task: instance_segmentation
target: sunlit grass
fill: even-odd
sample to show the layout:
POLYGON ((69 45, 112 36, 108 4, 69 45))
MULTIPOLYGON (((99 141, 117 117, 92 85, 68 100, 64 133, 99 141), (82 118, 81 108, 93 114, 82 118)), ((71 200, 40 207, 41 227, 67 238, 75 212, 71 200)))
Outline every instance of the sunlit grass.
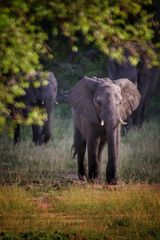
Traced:
MULTIPOLYGON (((42 231, 53 232, 58 231, 68 236, 66 239, 95 239, 122 239, 155 239, 159 240, 160 232, 160 191, 159 187, 145 186, 125 186, 117 188, 110 188, 106 186, 98 185, 83 185, 81 186, 75 185, 67 189, 58 191, 52 190, 48 193, 41 193, 38 197, 32 192, 28 192, 16 187, 0 187, 0 221, 1 231, 14 233, 29 232, 38 232, 42 231), (72 234, 77 237, 73 238, 72 234)), ((45 238, 49 240, 53 238, 45 238)))
POLYGON ((21 189, 13 186, 14 187, 9 187, 5 186, 7 187, 0 187, 0 226, 1 232, 3 229, 8 230, 12 230, 19 228, 22 230, 30 228, 32 222, 33 225, 39 210, 33 201, 31 201, 31 197, 28 193, 21 189))

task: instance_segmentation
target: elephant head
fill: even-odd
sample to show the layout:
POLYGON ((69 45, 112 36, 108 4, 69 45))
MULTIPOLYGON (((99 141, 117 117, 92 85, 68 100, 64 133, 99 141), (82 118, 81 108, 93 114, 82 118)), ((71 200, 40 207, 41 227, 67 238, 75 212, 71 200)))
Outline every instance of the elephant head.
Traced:
MULTIPOLYGON (((21 101, 25 104, 25 108, 21 110, 21 115, 26 118, 27 118, 29 113, 31 112, 33 108, 40 108, 44 110, 45 110, 47 118, 44 122, 42 128, 40 125, 34 124, 32 125, 33 141, 36 144, 47 143, 49 140, 51 136, 51 127, 53 115, 52 113, 54 104, 56 99, 57 91, 57 82, 55 77, 53 73, 51 72, 38 72, 34 71, 30 73, 25 75, 24 73, 21 74, 16 77, 15 82, 16 83, 20 82, 20 77, 23 77, 26 82, 29 83, 27 88, 24 89, 25 94, 18 99, 17 100, 17 101, 21 101)), ((14 136, 14 144, 16 144, 19 140, 20 142, 20 128, 19 124, 16 125, 14 136)))
POLYGON ((93 123, 97 123, 106 124, 106 126, 111 123, 115 124, 119 123, 123 123, 132 112, 138 107, 140 100, 140 96, 139 92, 136 87, 132 82, 127 79, 121 79, 114 81, 109 80, 111 79, 101 79, 84 77, 70 90, 69 97, 69 101, 72 107, 77 110, 81 114, 93 123))
POLYGON ((100 159, 96 159, 101 155, 102 147, 96 146, 98 138, 101 142, 108 141, 108 163, 106 173, 108 183, 115 184, 117 183, 118 175, 118 166, 120 135, 120 127, 131 113, 137 108, 140 101, 140 96, 139 92, 136 87, 132 82, 127 79, 121 79, 114 81, 109 80, 111 79, 101 79, 84 77, 70 90, 69 95, 69 101, 75 113, 74 116, 79 116, 74 119, 74 123, 81 133, 83 138, 88 146, 88 160, 90 164, 89 169, 89 178, 99 178, 98 174, 99 170, 92 166, 98 166, 98 162, 100 162, 100 159), (88 126, 91 131, 87 131, 88 126), (105 140, 103 139, 105 134, 105 140), (97 152, 97 148, 98 150, 98 155, 97 152), (84 129, 86 129, 85 133, 84 129))

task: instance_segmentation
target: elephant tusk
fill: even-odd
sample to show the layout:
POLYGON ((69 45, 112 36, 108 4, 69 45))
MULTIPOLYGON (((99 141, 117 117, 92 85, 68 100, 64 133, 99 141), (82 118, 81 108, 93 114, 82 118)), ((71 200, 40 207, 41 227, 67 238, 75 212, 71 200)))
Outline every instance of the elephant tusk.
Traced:
POLYGON ((56 100, 55 103, 57 106, 59 104, 56 100))
POLYGON ((126 125, 127 123, 128 122, 124 122, 120 117, 119 121, 122 125, 126 125))
POLYGON ((104 121, 102 119, 100 125, 103 126, 104 126, 104 121))

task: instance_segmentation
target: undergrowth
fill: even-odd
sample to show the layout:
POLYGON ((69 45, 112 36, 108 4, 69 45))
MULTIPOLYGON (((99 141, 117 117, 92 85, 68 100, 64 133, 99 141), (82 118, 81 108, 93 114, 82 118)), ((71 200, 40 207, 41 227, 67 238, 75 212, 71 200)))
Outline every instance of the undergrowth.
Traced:
MULTIPOLYGON (((5 183, 28 184, 33 183, 42 184, 44 183, 49 184, 58 179, 65 181, 65 179, 69 179, 74 180, 77 176, 77 164, 76 159, 71 158, 73 154, 71 150, 73 142, 73 129, 71 117, 70 107, 62 106, 56 108, 55 115, 54 127, 51 132, 53 136, 51 140, 47 145, 35 146, 31 141, 31 128, 23 128, 22 135, 22 142, 14 147, 12 139, 10 139, 5 135, 1 136, 0 141, 0 182, 4 184, 5 183), (66 111, 68 115, 66 116, 66 111)), ((129 182, 160 182, 160 133, 160 124, 158 120, 151 120, 145 122, 141 128, 132 129, 126 136, 122 137, 121 142, 120 167, 120 176, 122 181, 129 182)), ((105 173, 107 162, 107 148, 105 148, 102 159, 101 168, 101 176, 102 180, 105 180, 105 173)))
POLYGON ((127 239, 125 240, 137 239, 158 240, 160 235, 160 195, 159 188, 140 186, 125 186, 117 188, 110 188, 105 186, 87 185, 89 184, 79 186, 76 184, 66 189, 58 191, 52 189, 47 193, 41 192, 39 196, 35 196, 35 192, 30 191, 17 187, 0 187, 0 239, 6 240, 15 239, 25 239, 32 240, 36 239, 43 240, 100 240, 104 239, 108 240, 127 239))

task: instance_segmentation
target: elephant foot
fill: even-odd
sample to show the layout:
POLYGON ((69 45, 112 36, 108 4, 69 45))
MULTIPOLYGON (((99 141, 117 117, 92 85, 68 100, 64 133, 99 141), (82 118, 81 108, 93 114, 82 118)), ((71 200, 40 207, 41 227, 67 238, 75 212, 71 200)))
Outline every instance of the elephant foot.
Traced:
POLYGON ((94 178, 92 177, 93 178, 88 178, 88 182, 92 184, 100 184, 101 182, 100 178, 98 177, 94 178))
POLYGON ((100 183, 100 178, 98 177, 94 179, 93 182, 93 183, 98 184, 100 183))
POLYGON ((118 185, 118 180, 117 179, 113 179, 109 180, 107 178, 107 183, 110 185, 118 185))
POLYGON ((79 180, 84 181, 86 181, 86 176, 84 175, 78 174, 79 180))
POLYGON ((118 183, 118 175, 115 171, 115 169, 114 169, 107 167, 106 176, 106 183, 108 183, 110 185, 117 185, 118 183))

